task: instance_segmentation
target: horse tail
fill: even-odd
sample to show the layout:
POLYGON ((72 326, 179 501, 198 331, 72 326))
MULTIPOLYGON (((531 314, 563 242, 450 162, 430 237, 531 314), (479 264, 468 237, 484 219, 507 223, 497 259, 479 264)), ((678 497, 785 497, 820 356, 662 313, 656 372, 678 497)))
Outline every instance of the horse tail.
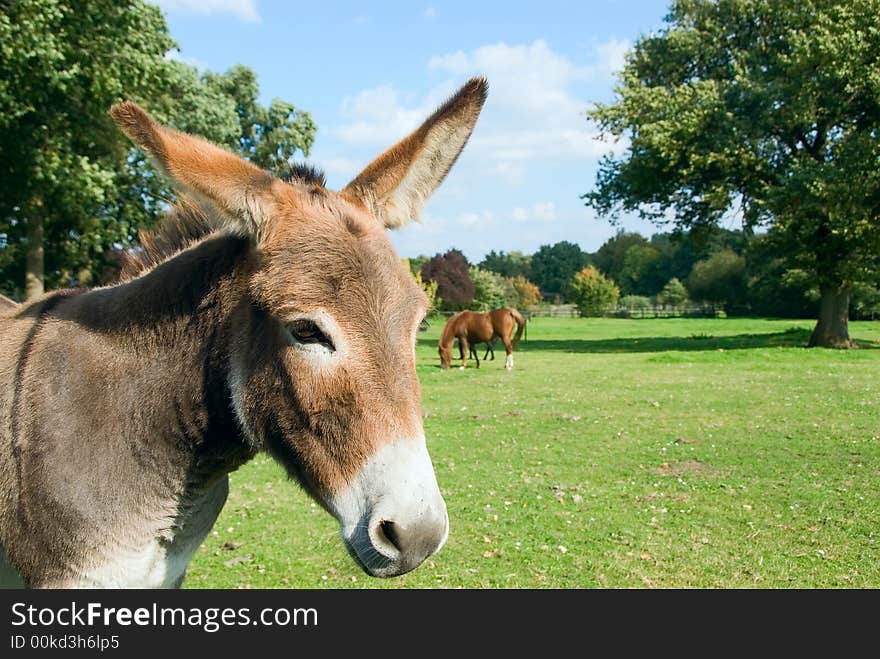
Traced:
POLYGON ((513 348, 516 348, 525 328, 526 321, 520 312, 513 308, 509 308, 508 310, 518 327, 512 342, 513 348))

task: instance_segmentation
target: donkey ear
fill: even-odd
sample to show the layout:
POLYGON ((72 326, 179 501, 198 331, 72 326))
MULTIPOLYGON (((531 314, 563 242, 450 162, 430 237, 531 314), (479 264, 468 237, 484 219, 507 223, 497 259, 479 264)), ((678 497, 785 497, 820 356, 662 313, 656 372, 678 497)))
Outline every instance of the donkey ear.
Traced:
POLYGON ((488 93, 488 83, 483 77, 475 77, 470 80, 415 131, 379 156, 341 191, 342 195, 367 207, 385 227, 395 228, 403 225, 419 215, 428 198, 443 180, 461 152, 472 132, 488 93))
POLYGON ((235 155, 200 138, 162 126, 137 104, 128 101, 111 106, 110 115, 123 132, 159 166, 188 192, 199 200, 210 202, 232 221, 233 225, 238 231, 258 237, 274 206, 272 188, 276 180, 272 175, 235 155))

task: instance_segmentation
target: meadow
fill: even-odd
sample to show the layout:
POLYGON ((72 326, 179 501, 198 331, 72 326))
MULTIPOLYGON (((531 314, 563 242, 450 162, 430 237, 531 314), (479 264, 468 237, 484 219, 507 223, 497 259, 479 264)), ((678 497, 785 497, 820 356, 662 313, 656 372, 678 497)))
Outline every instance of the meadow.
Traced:
POLYGON ((337 523, 299 489, 268 456, 261 456, 231 475, 231 495, 222 515, 191 565, 184 587, 195 588, 879 588, 880 578, 880 322, 852 322, 850 330, 862 350, 804 349, 813 321, 754 319, 588 319, 534 318, 515 355, 515 370, 505 372, 503 346, 496 346, 496 358, 476 369, 440 371, 436 349, 442 318, 419 336, 417 354, 427 442, 452 524, 446 547, 414 572, 388 581, 369 578, 351 560, 340 542, 337 523))

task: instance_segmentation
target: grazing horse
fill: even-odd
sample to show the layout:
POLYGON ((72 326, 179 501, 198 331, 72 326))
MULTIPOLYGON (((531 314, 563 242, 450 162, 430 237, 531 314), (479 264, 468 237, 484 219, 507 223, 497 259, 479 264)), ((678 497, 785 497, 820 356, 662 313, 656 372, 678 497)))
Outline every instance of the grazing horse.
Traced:
POLYGON ((499 337, 504 344, 507 356, 505 366, 508 370, 513 368, 513 349, 517 346, 525 327, 525 320, 518 310, 511 308, 503 308, 484 313, 469 311, 462 311, 450 317, 443 329, 438 346, 442 369, 449 369, 452 359, 452 350, 455 339, 459 340, 460 357, 462 361, 462 369, 467 367, 467 354, 470 353, 474 358, 479 369, 479 360, 473 346, 478 343, 486 343, 490 345, 499 337), (511 333, 516 325, 516 333, 511 341, 511 333))
POLYGON ((484 78, 473 78, 411 134, 375 159, 339 193, 326 188, 321 173, 304 166, 294 167, 285 181, 200 138, 163 127, 131 101, 115 105, 110 113, 123 132, 175 181, 191 203, 175 212, 156 233, 144 237, 142 253, 129 255, 121 283, 99 289, 55 291, 0 316, 0 573, 30 587, 176 587, 227 500, 228 474, 262 451, 269 454, 339 522, 342 542, 353 559, 370 575, 387 578, 412 570, 441 548, 448 536, 448 515, 426 447, 413 343, 429 302, 398 258, 386 232, 415 218, 468 141, 488 92, 484 78))

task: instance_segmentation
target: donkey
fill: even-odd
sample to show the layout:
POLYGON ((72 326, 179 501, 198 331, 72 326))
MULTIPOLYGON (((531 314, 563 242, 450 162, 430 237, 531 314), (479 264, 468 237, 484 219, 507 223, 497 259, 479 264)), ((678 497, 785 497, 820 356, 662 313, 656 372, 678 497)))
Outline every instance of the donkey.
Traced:
POLYGON ((132 101, 115 105, 109 112, 122 131, 175 181, 192 206, 146 240, 140 271, 107 288, 55 291, 0 317, 0 572, 28 587, 179 587, 194 553, 211 529, 227 498, 229 473, 261 451, 272 455, 340 524, 342 542, 354 561, 370 575, 389 578, 412 570, 442 547, 448 536, 448 517, 426 446, 415 363, 415 339, 429 303, 396 254, 386 232, 415 218, 467 143, 488 93, 485 79, 473 78, 407 137, 377 157, 340 192, 327 190, 321 173, 298 166, 286 182, 205 140, 161 126, 132 101))
POLYGON ((0 314, 6 313, 18 308, 18 303, 0 294, 0 314))

